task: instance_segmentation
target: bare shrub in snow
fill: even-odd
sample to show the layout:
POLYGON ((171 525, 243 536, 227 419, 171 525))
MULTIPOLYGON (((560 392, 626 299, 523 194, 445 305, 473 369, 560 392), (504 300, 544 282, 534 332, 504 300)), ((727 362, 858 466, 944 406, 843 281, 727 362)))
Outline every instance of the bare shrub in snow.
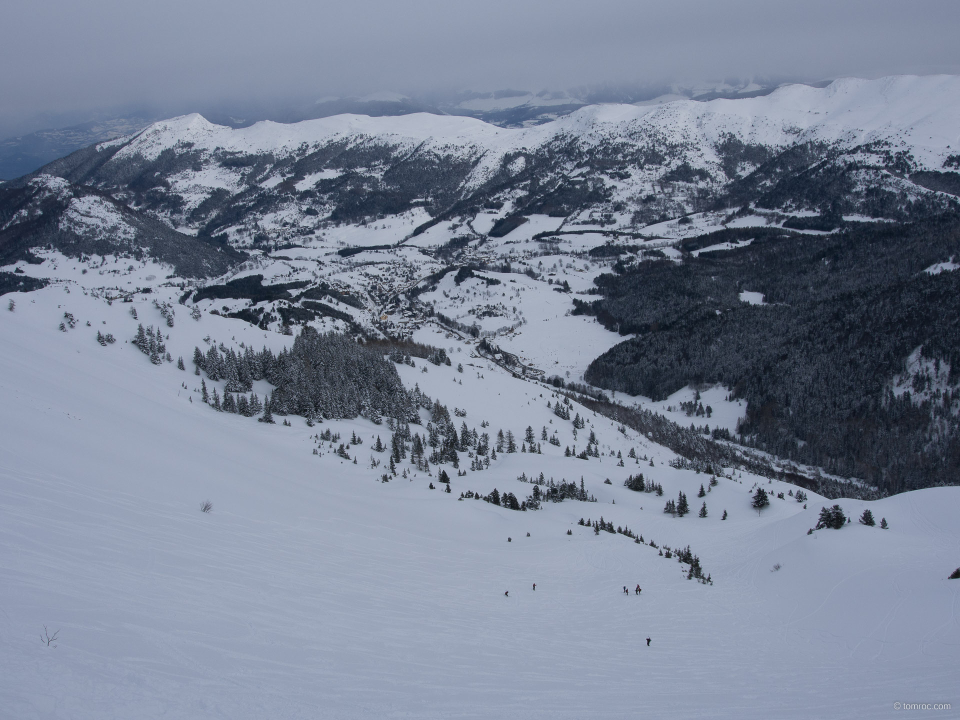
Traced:
POLYGON ((48 647, 52 647, 56 648, 57 646, 55 642, 58 638, 59 630, 55 631, 52 635, 49 633, 46 625, 43 626, 44 631, 40 638, 42 643, 43 643, 48 647))

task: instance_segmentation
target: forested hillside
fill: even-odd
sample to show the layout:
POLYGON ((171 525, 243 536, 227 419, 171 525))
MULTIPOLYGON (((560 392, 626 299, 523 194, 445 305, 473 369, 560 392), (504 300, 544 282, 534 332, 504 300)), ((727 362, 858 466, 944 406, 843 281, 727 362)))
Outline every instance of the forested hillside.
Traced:
MULTIPOLYGON (((960 223, 954 218, 905 225, 870 224, 831 235, 767 234, 740 248, 684 256, 682 264, 665 261, 643 263, 619 275, 603 275, 596 282, 605 298, 579 307, 578 312, 595 313, 609 328, 637 335, 594 360, 585 376, 589 382, 607 388, 660 399, 689 384, 720 382, 749 403, 746 419, 740 428, 740 439, 773 453, 863 479, 890 493, 955 480, 960 469, 960 274, 935 271, 937 265, 960 255, 960 223)), ((736 238, 723 232, 698 240, 700 247, 736 238)))

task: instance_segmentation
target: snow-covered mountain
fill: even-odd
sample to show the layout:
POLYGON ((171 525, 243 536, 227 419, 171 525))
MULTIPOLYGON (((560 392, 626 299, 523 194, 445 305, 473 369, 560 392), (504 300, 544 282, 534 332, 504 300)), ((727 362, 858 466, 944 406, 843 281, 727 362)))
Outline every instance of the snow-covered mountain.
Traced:
MULTIPOLYGON (((956 476, 960 442, 960 222, 957 217, 960 78, 940 76, 837 81, 826 87, 732 88, 749 97, 586 106, 535 127, 502 127, 471 117, 416 113, 387 117, 349 115, 232 129, 191 114, 85 149, 0 188, 0 611, 0 705, 10 717, 636 717, 850 717, 898 715, 896 703, 952 703, 960 634, 956 611, 960 580, 947 579, 960 563, 956 476)), ((462 98, 476 112, 526 107, 533 98, 462 98)), ((405 103, 407 98, 379 95, 363 102, 405 103)))
POLYGON ((47 166, 42 172, 96 187, 137 209, 150 212, 176 229, 211 235, 226 233, 235 245, 249 245, 256 237, 277 241, 316 237, 330 224, 369 222, 426 207, 433 220, 474 217, 485 205, 509 203, 514 215, 538 213, 565 218, 565 227, 594 226, 629 232, 695 212, 748 206, 785 213, 814 212, 901 219, 941 212, 957 193, 955 129, 959 78, 946 76, 837 81, 824 88, 790 85, 761 97, 703 102, 683 100, 653 106, 593 105, 535 128, 502 128, 468 118, 417 114, 394 117, 337 116, 287 125, 265 122, 241 130, 213 125, 196 114, 154 124, 132 137, 95 146, 47 166))

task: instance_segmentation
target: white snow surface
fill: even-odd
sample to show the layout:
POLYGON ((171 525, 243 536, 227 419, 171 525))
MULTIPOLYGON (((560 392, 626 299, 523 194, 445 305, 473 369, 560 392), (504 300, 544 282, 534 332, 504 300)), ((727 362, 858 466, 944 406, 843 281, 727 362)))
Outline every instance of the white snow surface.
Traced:
POLYGON ((956 263, 951 260, 935 264, 925 269, 924 272, 931 275, 936 275, 945 272, 951 272, 960 268, 960 264, 956 263))
MULTIPOLYGON (((189 357, 204 341, 282 348, 291 338, 208 313, 195 322, 176 301, 178 288, 157 282, 147 299, 109 305, 102 299, 104 278, 62 259, 63 279, 38 292, 5 295, 0 327, 0 716, 15 718, 636 718, 810 718, 901 717, 894 702, 957 702, 960 653, 960 582, 946 579, 960 561, 959 487, 927 489, 872 502, 823 500, 811 492, 807 510, 788 495, 792 485, 729 472, 702 500, 695 496, 710 477, 668 467, 673 454, 575 405, 589 423, 578 437, 545 406, 556 398, 546 386, 509 377, 451 334, 434 338, 452 354, 453 366, 398 366, 403 382, 465 412, 469 427, 512 430, 520 441, 527 425, 557 433, 562 444, 583 446, 592 428, 604 457, 580 461, 543 442, 543 454, 502 454, 487 470, 453 478, 453 494, 428 489, 424 475, 381 483, 370 463, 372 440, 390 432, 363 419, 286 427, 215 412, 201 402, 189 357), (463 490, 531 492, 517 477, 539 474, 583 482, 598 503, 566 502, 518 513, 458 496, 463 490), (595 534, 576 520, 602 516, 664 546, 691 546, 715 584, 687 581, 681 565, 620 534, 595 534), (156 368, 129 342, 138 323, 162 325, 153 300, 173 301, 176 325, 165 330, 172 355, 186 358, 188 373, 166 363, 156 368), (891 523, 889 531, 857 525, 807 534, 822 506, 836 502, 854 519, 866 508, 891 523), (687 493, 693 513, 683 519, 662 513, 664 498, 623 488, 625 476, 638 472, 663 485, 667 498, 687 493), (341 461, 324 442, 318 457, 311 436, 327 428, 364 439, 350 450, 359 464, 341 461), (749 507, 756 481, 771 493, 771 506, 759 515, 749 507), (97 330, 114 333, 119 342, 103 348, 93 340, 97 330), (76 328, 59 331, 65 311, 75 316, 76 328), (40 641, 44 627, 58 638, 50 647, 40 641), (627 459, 629 448, 654 461, 627 459), (705 500, 709 517, 695 516, 705 500), (621 593, 640 584, 642 595, 621 593)), ((145 264, 134 273, 164 277, 145 264)))
POLYGON ((766 303, 763 293, 752 291, 742 291, 739 295, 740 301, 752 305, 765 305, 766 303))
POLYGON ((129 241, 135 238, 136 232, 124 219, 120 211, 108 201, 96 196, 85 196, 77 198, 72 198, 67 209, 61 218, 60 225, 61 230, 73 230, 79 233, 89 233, 96 237, 109 237, 118 238, 129 241))

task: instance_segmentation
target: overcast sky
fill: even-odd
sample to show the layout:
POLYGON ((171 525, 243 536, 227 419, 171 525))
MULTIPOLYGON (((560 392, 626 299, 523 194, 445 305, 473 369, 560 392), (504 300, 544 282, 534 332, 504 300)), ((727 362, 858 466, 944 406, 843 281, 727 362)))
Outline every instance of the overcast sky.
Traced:
POLYGON ((868 77, 904 73, 960 73, 960 0, 481 0, 352 0, 343 3, 320 0, 7 0, 0 16, 0 129, 45 114, 50 117, 147 104, 171 113, 208 107, 216 103, 262 103, 389 90, 416 93, 439 89, 561 89, 584 84, 711 81, 731 77, 820 79, 851 75, 868 77))

